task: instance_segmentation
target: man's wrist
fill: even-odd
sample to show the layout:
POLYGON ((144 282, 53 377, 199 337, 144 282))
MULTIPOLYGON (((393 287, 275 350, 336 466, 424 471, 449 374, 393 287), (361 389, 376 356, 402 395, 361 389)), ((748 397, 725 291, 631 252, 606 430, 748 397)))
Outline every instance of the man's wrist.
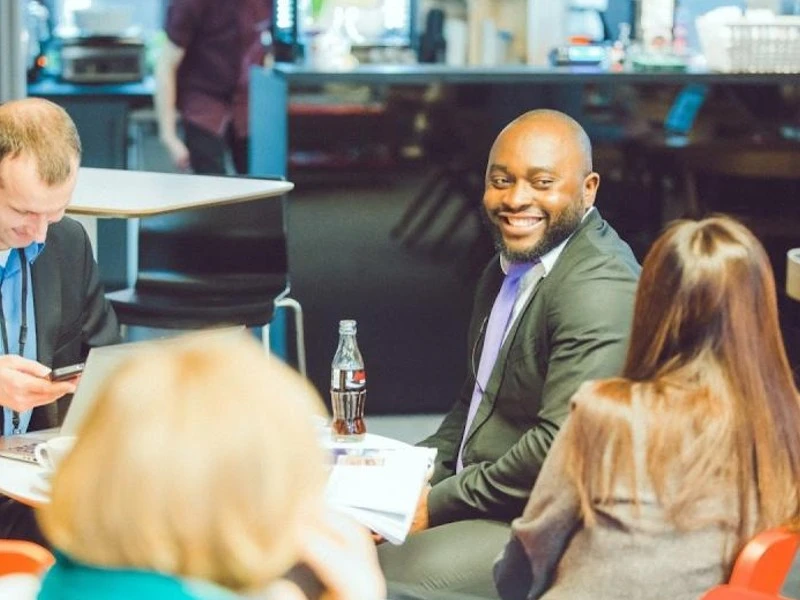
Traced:
POLYGON ((427 529, 430 525, 430 513, 428 500, 432 487, 430 484, 425 484, 427 485, 423 488, 424 502, 424 515, 423 513, 424 521, 424 528, 427 529))

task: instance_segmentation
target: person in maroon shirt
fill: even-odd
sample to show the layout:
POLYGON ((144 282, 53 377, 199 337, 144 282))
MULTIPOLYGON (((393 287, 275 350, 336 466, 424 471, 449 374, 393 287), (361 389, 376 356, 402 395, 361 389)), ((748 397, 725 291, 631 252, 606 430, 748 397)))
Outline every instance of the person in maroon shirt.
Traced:
POLYGON ((248 74, 250 65, 263 63, 265 55, 262 34, 270 30, 271 0, 171 0, 167 10, 165 28, 167 37, 156 67, 156 105, 161 141, 168 150, 175 165, 182 170, 190 168, 196 173, 225 174, 225 152, 230 150, 237 173, 247 173, 248 105, 248 74), (177 135, 177 118, 179 113, 183 123, 184 141, 177 135))

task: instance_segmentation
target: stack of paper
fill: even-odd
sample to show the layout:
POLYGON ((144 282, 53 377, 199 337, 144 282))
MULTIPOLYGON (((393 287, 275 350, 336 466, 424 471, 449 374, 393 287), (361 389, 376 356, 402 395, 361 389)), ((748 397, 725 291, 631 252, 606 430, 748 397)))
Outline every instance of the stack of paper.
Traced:
POLYGON ((378 436, 367 435, 364 441, 352 444, 340 443, 327 445, 332 457, 332 467, 326 491, 326 499, 335 508, 345 513, 392 543, 401 544, 407 535, 423 488, 427 481, 436 455, 435 449, 417 447, 378 436))

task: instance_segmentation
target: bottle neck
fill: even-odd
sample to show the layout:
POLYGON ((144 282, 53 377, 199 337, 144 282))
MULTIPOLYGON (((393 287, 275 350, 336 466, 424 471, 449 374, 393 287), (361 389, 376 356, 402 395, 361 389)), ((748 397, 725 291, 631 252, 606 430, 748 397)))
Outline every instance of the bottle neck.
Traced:
POLYGON ((356 337, 354 333, 341 333, 339 340, 339 347, 352 347, 356 345, 356 337))

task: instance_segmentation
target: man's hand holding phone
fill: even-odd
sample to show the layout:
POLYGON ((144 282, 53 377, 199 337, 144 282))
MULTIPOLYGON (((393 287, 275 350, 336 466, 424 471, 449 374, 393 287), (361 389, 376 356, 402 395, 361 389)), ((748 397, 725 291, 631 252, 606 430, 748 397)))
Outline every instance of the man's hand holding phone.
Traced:
POLYGON ((77 385, 77 374, 69 379, 61 381, 52 381, 48 378, 52 370, 36 361, 15 355, 2 355, 0 359, 0 405, 21 413, 37 406, 48 404, 67 394, 75 393, 77 385))
POLYGON ((77 384, 77 379, 82 373, 84 369, 85 363, 77 363, 69 366, 56 368, 50 371, 49 376, 50 381, 56 382, 61 381, 75 380, 77 384))

